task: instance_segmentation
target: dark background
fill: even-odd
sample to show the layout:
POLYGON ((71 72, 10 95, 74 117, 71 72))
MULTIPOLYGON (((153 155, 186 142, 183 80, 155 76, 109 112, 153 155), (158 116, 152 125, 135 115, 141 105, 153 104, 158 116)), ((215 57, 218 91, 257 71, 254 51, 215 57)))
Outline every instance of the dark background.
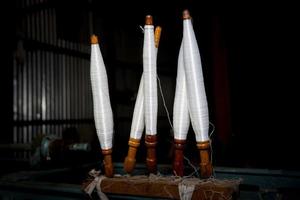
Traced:
MULTIPOLYGON (((172 117, 172 113, 175 85, 178 53, 182 35, 182 25, 181 14, 184 8, 188 8, 193 18, 193 24, 201 55, 210 113, 210 121, 217 126, 212 136, 213 141, 214 165, 225 166, 299 170, 298 158, 299 146, 297 139, 299 133, 298 126, 298 115, 299 111, 298 100, 298 70, 299 64, 298 57, 299 47, 297 43, 297 17, 283 7, 277 6, 281 9, 272 9, 257 5, 238 5, 234 7, 223 5, 214 6, 195 1, 177 1, 164 5, 159 1, 134 3, 126 2, 78 1, 74 2, 60 1, 53 0, 44 5, 55 8, 57 15, 57 37, 63 39, 88 45, 91 30, 100 37, 102 53, 107 67, 111 97, 115 120, 114 156, 116 162, 122 162, 126 154, 131 119, 122 117, 122 112, 133 112, 134 97, 142 70, 142 35, 139 26, 144 24, 144 17, 148 14, 153 15, 155 25, 159 25, 163 28, 158 55, 158 76, 168 77, 162 81, 162 87, 167 96, 167 106, 172 117), (124 88, 118 90, 119 79, 114 76, 117 72, 117 65, 134 71, 135 75, 129 75, 130 83, 124 88), (91 11, 93 16, 93 26, 89 28, 88 15, 91 11), (121 111, 117 109, 117 105, 126 105, 127 111, 121 111), (122 46, 117 41, 123 41, 122 46)), ((14 126, 12 104, 13 93, 12 80, 12 61, 17 42, 20 38, 18 20, 23 16, 22 12, 32 12, 18 8, 16 2, 10 2, 7 7, 9 12, 3 17, 5 34, 2 40, 4 57, 1 66, 1 86, 3 103, 2 108, 3 127, 0 134, 1 144, 12 143, 12 131, 14 126)), ((171 163, 171 141, 170 128, 163 110, 160 106, 161 113, 158 124, 158 132, 159 138, 158 155, 160 163, 171 163)), ((186 149, 187 157, 197 162, 197 156, 192 129, 189 134, 189 142, 186 149)), ((142 145, 137 160, 143 164, 145 150, 142 145)), ((32 9, 41 9, 38 6, 32 9)))

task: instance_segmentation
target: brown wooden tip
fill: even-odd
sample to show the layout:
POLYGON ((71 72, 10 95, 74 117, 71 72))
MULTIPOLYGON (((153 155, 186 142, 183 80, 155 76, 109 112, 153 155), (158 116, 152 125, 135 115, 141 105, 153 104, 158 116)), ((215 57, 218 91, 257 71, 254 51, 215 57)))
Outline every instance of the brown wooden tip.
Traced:
POLYGON ((105 149, 107 150, 102 150, 102 153, 104 157, 104 166, 105 176, 108 177, 113 177, 114 173, 112 159, 112 149, 105 149))
POLYGON ((98 44, 98 37, 96 35, 92 35, 90 38, 91 42, 91 44, 98 44))
POLYGON ((162 29, 160 26, 157 26, 155 29, 155 35, 154 33, 155 37, 155 47, 158 48, 160 40, 161 33, 162 29))
POLYGON ((151 15, 147 15, 145 19, 145 25, 153 25, 153 17, 151 15))
POLYGON ((156 151, 155 147, 156 147, 157 140, 156 135, 146 135, 145 138, 145 142, 147 149, 147 155, 146 162, 147 168, 150 174, 151 173, 156 173, 157 171, 157 166, 156 151))
POLYGON ((210 158, 210 141, 205 141, 203 142, 199 142, 198 141, 197 146, 199 150, 200 156, 200 174, 202 178, 207 178, 211 177, 213 168, 212 169, 212 164, 210 158))
POLYGON ((183 153, 186 140, 179 140, 175 139, 174 142, 174 146, 175 150, 174 152, 173 169, 174 173, 178 176, 183 176, 184 174, 184 165, 183 163, 184 153, 183 153))
POLYGON ((191 17, 189 11, 187 9, 183 11, 183 17, 184 21, 186 19, 191 19, 191 17))
POLYGON ((127 157, 125 158, 124 165, 124 169, 127 173, 131 173, 134 169, 136 161, 136 159, 135 159, 138 146, 140 145, 140 140, 138 139, 130 138, 129 142, 128 143, 129 146, 128 153, 127 157))

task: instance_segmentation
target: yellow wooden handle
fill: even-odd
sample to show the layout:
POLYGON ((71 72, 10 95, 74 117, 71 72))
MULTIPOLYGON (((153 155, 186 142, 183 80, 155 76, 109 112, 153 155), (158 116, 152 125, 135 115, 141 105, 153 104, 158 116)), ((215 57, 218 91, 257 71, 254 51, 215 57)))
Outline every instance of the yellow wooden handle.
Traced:
POLYGON ((159 26, 158 25, 155 29, 155 47, 158 48, 160 40, 162 28, 159 26))
POLYGON ((140 140, 132 138, 131 137, 128 143, 129 147, 127 157, 125 158, 124 165, 124 170, 128 173, 132 173, 132 172, 134 169, 136 161, 136 159, 135 159, 138 146, 140 145, 140 140))

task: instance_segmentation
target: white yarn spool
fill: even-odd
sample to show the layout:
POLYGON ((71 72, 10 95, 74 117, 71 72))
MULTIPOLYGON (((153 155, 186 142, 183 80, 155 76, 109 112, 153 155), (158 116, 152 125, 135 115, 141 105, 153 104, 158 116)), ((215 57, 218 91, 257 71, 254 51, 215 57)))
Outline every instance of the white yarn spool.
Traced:
POLYGON ((144 93, 145 122, 146 128, 146 134, 151 135, 156 135, 157 121, 157 108, 158 110, 157 96, 156 65, 156 52, 154 40, 154 25, 145 25, 144 28, 145 32, 144 33, 143 59, 143 65, 144 93))
POLYGON ((144 110, 144 83, 143 76, 142 74, 138 91, 137 98, 135 104, 132 122, 130 136, 130 138, 139 139, 141 138, 145 125, 144 110))
POLYGON ((186 140, 187 135, 190 123, 189 113, 188 108, 188 104, 186 86, 186 80, 184 68, 183 50, 183 46, 181 43, 181 45, 178 58, 177 77, 176 82, 176 87, 174 103, 173 112, 173 120, 174 138, 180 140, 186 140))
POLYGON ((113 129, 113 116, 110 101, 107 76, 103 59, 101 54, 100 49, 98 44, 91 44, 91 52, 90 71, 92 90, 93 97, 94 113, 94 117, 97 135, 102 149, 112 149, 113 129))
POLYGON ((208 108, 203 77, 201 60, 199 51, 193 28, 191 23, 191 19, 185 19, 183 22, 183 45, 184 65, 186 78, 187 88, 188 105, 193 129, 196 135, 196 141, 200 142, 209 140, 208 132, 209 130, 209 117, 208 108))
MULTIPOLYGON (((139 139, 141 138, 145 124, 145 114, 144 109, 145 111, 144 104, 144 81, 143 76, 142 74, 139 87, 136 101, 134 109, 133 117, 130 134, 130 138, 139 139)), ((155 51, 156 57, 157 59, 157 54, 158 48, 155 48, 155 51)))

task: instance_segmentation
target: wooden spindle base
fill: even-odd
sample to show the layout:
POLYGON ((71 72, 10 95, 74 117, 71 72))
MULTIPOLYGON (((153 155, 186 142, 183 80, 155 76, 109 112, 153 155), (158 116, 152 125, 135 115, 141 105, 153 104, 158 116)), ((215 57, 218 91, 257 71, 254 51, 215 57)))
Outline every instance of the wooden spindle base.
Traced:
POLYGON ((212 165, 210 157, 210 141, 206 141, 202 142, 197 142, 197 148, 199 149, 200 157, 200 174, 202 178, 207 178, 211 177, 213 168, 212 169, 212 165))
POLYGON ((104 157, 104 168, 105 176, 108 177, 113 177, 114 173, 112 159, 112 149, 108 149, 106 150, 102 150, 102 153, 104 157))
POLYGON ((147 168, 149 173, 156 173, 157 171, 157 167, 156 150, 156 146, 157 140, 156 135, 146 135, 145 138, 145 142, 147 149, 147 155, 146 162, 147 168))
POLYGON ((174 148, 175 148, 174 152, 173 169, 174 173, 178 176, 183 176, 184 174, 184 162, 183 164, 184 158, 184 149, 186 140, 180 140, 174 139, 174 148))
POLYGON ((129 147, 127 157, 125 158, 124 165, 124 170, 128 173, 132 173, 132 172, 134 169, 136 161, 136 156, 137 148, 138 148, 140 144, 140 140, 138 139, 130 138, 128 143, 129 147))

